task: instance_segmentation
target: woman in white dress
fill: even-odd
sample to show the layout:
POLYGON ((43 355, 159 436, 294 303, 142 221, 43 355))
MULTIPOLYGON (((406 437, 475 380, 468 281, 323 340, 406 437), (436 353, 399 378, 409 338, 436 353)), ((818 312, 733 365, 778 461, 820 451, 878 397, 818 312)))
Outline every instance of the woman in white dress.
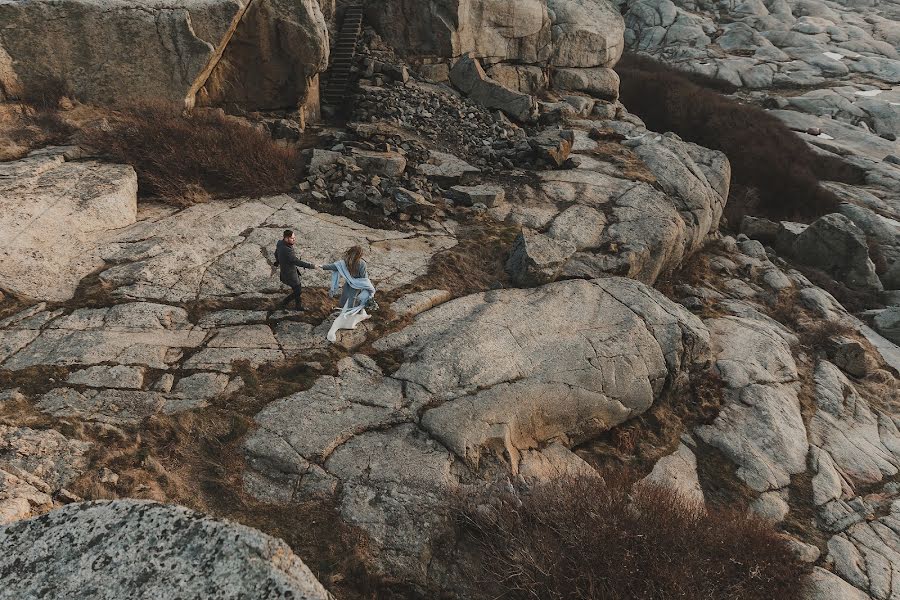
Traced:
POLYGON ((359 322, 369 318, 365 308, 369 301, 374 295, 376 290, 367 276, 367 266, 362 257, 363 251, 360 246, 353 246, 345 252, 343 258, 331 264, 323 265, 322 269, 332 272, 331 296, 337 295, 339 282, 342 277, 344 282, 339 299, 340 313, 336 318, 327 336, 328 340, 334 342, 336 338, 336 332, 341 329, 354 329, 359 322))

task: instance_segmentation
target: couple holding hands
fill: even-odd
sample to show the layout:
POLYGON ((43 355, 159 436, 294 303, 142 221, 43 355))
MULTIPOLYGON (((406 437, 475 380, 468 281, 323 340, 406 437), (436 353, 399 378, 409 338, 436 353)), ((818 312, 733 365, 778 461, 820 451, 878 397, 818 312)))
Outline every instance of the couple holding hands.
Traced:
POLYGON ((353 328, 358 322, 368 318, 365 308, 374 304, 375 288, 367 276, 367 267, 362 255, 364 250, 359 246, 353 246, 344 253, 343 258, 333 263, 324 265, 316 265, 301 260, 295 253, 296 234, 291 230, 284 230, 282 239, 276 243, 275 256, 275 264, 279 269, 281 282, 290 287, 292 291, 281 303, 281 307, 286 307, 290 301, 294 301, 296 310, 303 311, 301 296, 302 288, 298 268, 320 269, 332 272, 331 295, 336 297, 341 277, 344 281, 339 302, 340 312, 328 335, 329 341, 334 341, 336 329, 353 328))

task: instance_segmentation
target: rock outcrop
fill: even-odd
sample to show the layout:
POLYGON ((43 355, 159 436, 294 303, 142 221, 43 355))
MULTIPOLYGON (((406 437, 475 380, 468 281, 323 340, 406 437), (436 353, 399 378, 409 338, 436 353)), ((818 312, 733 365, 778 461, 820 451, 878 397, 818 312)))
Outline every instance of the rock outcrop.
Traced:
POLYGON ((163 101, 188 107, 204 103, 237 104, 252 109, 293 106, 306 103, 311 90, 317 94, 315 76, 327 66, 329 44, 325 19, 316 0, 298 2, 227 0, 204 2, 190 0, 172 5, 162 5, 142 0, 132 3, 115 0, 68 0, 62 3, 49 1, 4 3, 0 8, 0 97, 40 96, 56 89, 89 103, 122 105, 163 101))
POLYGON ((0 221, 0 288, 26 297, 50 300, 66 300, 73 295, 82 278, 99 268, 103 263, 99 248, 119 230, 133 224, 137 217, 137 176, 131 166, 106 164, 94 161, 70 162, 66 160, 66 148, 37 152, 20 160, 0 164, 0 203, 4 208, 0 221))
POLYGON ((114 600, 126 597, 168 600, 191 597, 251 597, 263 599, 294 598, 301 600, 331 600, 331 596, 315 578, 306 565, 281 541, 244 526, 211 518, 181 507, 136 500, 115 500, 71 505, 37 518, 0 527, 0 542, 4 549, 0 562, 0 599, 38 598, 51 590, 56 597, 114 600))
POLYGON ((375 343, 378 352, 402 352, 402 365, 390 376, 363 355, 341 360, 336 377, 322 376, 310 390, 273 402, 255 417, 260 427, 244 443, 250 466, 245 483, 251 492, 265 499, 287 501, 339 489, 342 515, 370 533, 383 571, 422 583, 437 574, 429 570, 433 539, 445 525, 448 496, 463 486, 481 485, 496 473, 542 478, 589 469, 569 448, 644 411, 682 379, 688 369, 707 358, 708 336, 701 322, 648 287, 629 279, 560 282, 532 290, 502 290, 459 298, 418 315, 412 325, 375 343))

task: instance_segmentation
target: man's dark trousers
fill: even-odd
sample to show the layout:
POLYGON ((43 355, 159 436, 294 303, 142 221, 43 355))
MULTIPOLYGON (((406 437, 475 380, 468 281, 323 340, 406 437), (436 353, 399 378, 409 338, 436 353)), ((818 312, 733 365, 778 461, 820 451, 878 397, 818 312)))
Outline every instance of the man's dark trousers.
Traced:
POLYGON ((296 308, 302 308, 302 303, 301 299, 302 285, 298 283, 296 284, 289 284, 292 290, 292 292, 282 301, 281 306, 286 306, 294 298, 296 308))

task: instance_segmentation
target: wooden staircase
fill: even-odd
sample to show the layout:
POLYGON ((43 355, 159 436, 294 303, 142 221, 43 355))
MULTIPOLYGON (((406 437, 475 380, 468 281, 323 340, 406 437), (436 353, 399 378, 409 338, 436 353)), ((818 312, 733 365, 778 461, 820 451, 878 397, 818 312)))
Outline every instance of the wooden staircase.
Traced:
POLYGON ((346 6, 340 31, 337 40, 331 50, 331 65, 329 69, 329 76, 323 98, 323 102, 338 110, 348 103, 348 92, 350 88, 351 69, 355 57, 357 44, 362 31, 363 15, 363 7, 359 4, 346 6))

